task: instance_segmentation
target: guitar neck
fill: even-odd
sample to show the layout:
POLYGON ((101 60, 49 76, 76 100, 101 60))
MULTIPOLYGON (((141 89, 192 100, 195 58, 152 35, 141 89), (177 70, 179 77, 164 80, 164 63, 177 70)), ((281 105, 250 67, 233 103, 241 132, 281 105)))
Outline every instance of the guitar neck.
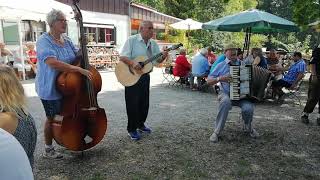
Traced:
POLYGON ((145 65, 149 63, 157 60, 162 57, 162 55, 164 54, 160 53, 156 55, 150 58, 149 58, 145 61, 142 63, 145 65))

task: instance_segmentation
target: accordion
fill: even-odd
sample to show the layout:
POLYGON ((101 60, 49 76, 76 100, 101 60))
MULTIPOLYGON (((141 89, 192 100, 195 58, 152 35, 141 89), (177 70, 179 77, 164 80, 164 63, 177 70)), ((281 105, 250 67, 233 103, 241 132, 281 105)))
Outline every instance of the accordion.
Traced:
POLYGON ((271 76, 271 72, 269 70, 253 65, 247 65, 245 66, 230 66, 230 74, 232 78, 231 82, 230 83, 230 99, 233 100, 238 100, 246 98, 249 99, 253 100, 260 101, 264 98, 265 90, 269 81, 271 76))

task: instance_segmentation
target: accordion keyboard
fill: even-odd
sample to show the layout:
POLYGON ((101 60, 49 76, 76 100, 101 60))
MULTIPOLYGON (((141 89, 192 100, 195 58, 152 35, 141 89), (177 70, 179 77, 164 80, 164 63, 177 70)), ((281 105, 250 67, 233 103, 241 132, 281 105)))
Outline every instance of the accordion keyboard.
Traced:
POLYGON ((230 99, 233 100, 239 100, 240 98, 240 70, 239 66, 230 66, 230 74, 232 78, 230 84, 230 99))

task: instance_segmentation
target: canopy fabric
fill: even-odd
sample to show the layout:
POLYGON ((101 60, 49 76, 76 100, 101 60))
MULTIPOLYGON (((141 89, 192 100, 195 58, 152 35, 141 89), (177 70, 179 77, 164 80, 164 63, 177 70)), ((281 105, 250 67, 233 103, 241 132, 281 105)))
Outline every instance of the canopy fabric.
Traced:
POLYGON ((188 19, 180 21, 176 23, 170 24, 172 25, 169 25, 175 29, 186 30, 192 30, 201 29, 202 27, 202 23, 191 19, 189 17, 188 19))
POLYGON ((268 12, 260 11, 256 9, 252 9, 245 11, 239 13, 227 16, 211 21, 204 23, 202 26, 203 29, 210 29, 214 30, 221 31, 237 32, 246 31, 246 29, 251 27, 251 33, 278 32, 294 32, 299 31, 299 28, 292 22, 285 19, 269 13, 268 12))

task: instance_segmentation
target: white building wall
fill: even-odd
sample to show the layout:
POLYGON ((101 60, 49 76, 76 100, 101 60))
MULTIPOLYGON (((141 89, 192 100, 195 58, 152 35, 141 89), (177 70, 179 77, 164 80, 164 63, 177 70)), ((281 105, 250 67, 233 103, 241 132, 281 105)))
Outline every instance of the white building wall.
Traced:
POLYGON ((114 25, 116 28, 116 47, 118 50, 123 46, 125 42, 128 38, 130 33, 129 32, 131 27, 129 25, 130 20, 128 16, 126 15, 120 15, 103 13, 95 12, 84 11, 82 12, 83 18, 83 22, 86 23, 92 23, 101 24, 114 25))

